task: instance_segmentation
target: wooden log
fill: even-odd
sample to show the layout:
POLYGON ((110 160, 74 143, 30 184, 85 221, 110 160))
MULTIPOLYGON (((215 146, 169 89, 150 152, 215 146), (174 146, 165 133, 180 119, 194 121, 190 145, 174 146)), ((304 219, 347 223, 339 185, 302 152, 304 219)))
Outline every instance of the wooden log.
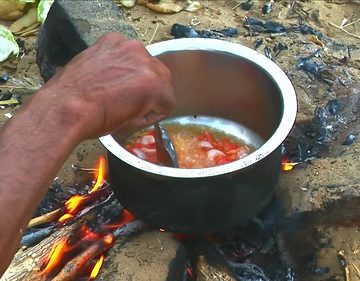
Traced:
POLYGON ((67 281, 76 280, 76 277, 80 274, 86 264, 87 265, 94 257, 98 256, 109 248, 113 243, 105 243, 104 241, 100 240, 90 246, 77 256, 68 262, 59 273, 59 274, 54 277, 51 281, 67 281))
POLYGON ((27 227, 28 228, 34 227, 37 226, 54 221, 55 220, 60 217, 63 213, 63 208, 59 208, 55 210, 38 217, 31 219, 27 227))
POLYGON ((54 244, 58 243, 63 237, 67 237, 71 235, 75 229, 79 227, 80 223, 76 223, 61 228, 35 246, 30 248, 25 249, 20 249, 15 255, 10 265, 0 280, 1 281, 8 281, 29 280, 26 278, 34 278, 33 275, 37 275, 38 279, 28 279, 31 280, 41 280, 39 273, 40 268, 39 267, 40 260, 44 257, 48 256, 54 244))

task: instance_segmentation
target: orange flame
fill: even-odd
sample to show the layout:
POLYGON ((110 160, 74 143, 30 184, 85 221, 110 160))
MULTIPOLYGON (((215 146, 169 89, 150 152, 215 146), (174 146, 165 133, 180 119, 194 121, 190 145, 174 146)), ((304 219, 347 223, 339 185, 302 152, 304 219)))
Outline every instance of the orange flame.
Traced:
POLYGON ((101 156, 99 160, 99 163, 97 176, 97 180, 95 184, 91 190, 90 190, 89 194, 93 193, 95 191, 101 187, 105 179, 105 160, 104 156, 101 156))
POLYGON ((283 162, 282 165, 282 171, 289 171, 293 170, 295 166, 299 164, 300 163, 292 162, 283 162))
POLYGON ((81 205, 82 202, 88 198, 86 196, 78 195, 74 195, 65 203, 67 210, 69 214, 75 214, 79 205, 81 205))
POLYGON ((42 273, 43 274, 47 275, 51 273, 56 266, 58 265, 61 260, 61 258, 69 249, 68 243, 67 245, 68 240, 67 238, 63 238, 58 244, 54 245, 49 255, 49 258, 46 266, 42 273))
POLYGON ((64 214, 64 215, 60 217, 58 221, 62 223, 74 217, 73 215, 69 214, 64 214))
POLYGON ((101 268, 104 261, 104 255, 101 255, 101 256, 94 266, 92 270, 90 275, 90 279, 95 279, 99 273, 101 268))

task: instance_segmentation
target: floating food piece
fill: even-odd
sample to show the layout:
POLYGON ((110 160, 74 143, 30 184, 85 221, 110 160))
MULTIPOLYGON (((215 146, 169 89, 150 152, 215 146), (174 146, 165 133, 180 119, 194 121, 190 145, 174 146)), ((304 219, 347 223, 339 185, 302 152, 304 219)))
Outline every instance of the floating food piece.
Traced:
MULTIPOLYGON (((252 149, 234 137, 230 137, 219 131, 205 126, 192 125, 167 124, 166 129, 168 134, 171 139, 175 149, 178 162, 180 168, 203 168, 226 164, 244 157, 251 153, 252 149)), ((142 159, 157 164, 163 165, 159 158, 156 150, 157 148, 154 135, 154 130, 148 130, 133 135, 128 140, 125 146, 127 150, 142 159)))

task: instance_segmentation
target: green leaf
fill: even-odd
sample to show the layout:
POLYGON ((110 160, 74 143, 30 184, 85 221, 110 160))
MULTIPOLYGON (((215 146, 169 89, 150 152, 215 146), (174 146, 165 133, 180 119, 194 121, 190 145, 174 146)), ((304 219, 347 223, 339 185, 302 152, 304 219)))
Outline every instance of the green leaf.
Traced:
POLYGON ((40 0, 40 1, 37 8, 38 14, 38 21, 42 23, 44 23, 45 20, 52 4, 53 4, 54 0, 40 0))
POLYGON ((13 34, 5 27, 0 25, 0 62, 4 61, 11 55, 16 55, 16 57, 19 53, 19 47, 14 38, 13 34))

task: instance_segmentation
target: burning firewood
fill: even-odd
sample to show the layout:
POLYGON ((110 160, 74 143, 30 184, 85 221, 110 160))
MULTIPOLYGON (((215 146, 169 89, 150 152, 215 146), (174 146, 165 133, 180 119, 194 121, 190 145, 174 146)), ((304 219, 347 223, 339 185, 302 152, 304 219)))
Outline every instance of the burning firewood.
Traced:
POLYGON ((57 275, 51 280, 56 281, 62 281, 75 280, 75 279, 83 269, 90 261, 104 252, 113 244, 114 239, 112 235, 107 235, 102 239, 92 245, 86 249, 80 254, 67 263, 63 268, 58 275, 57 275))
POLYGON ((64 212, 63 208, 59 208, 55 210, 38 217, 31 219, 27 227, 28 228, 30 228, 48 223, 53 221, 59 218, 64 212))
POLYGON ((12 281, 23 280, 32 274, 36 270, 41 259, 49 254, 53 245, 57 243, 64 237, 69 237, 74 230, 79 227, 80 223, 79 221, 78 223, 71 225, 63 227, 45 239, 35 246, 26 250, 20 249, 16 254, 7 270, 4 274, 0 280, 3 281, 12 281))

